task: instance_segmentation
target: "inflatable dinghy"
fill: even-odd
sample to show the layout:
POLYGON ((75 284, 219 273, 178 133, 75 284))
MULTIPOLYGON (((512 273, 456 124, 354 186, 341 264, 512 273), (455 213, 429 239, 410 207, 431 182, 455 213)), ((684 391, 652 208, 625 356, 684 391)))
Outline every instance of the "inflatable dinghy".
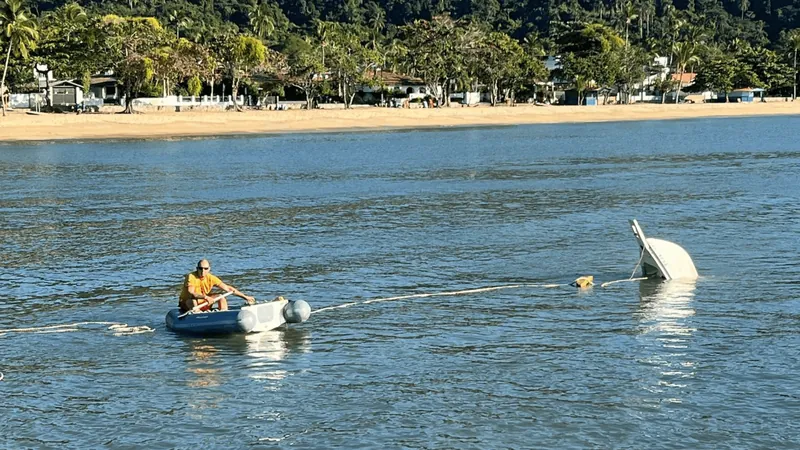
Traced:
POLYGON ((286 323, 302 323, 309 318, 311 309, 307 302, 302 300, 290 301, 283 299, 274 301, 239 307, 234 307, 225 311, 216 311, 182 314, 178 308, 169 311, 166 317, 166 326, 171 330, 181 333, 202 335, 223 334, 252 333, 267 331, 275 329, 286 323))

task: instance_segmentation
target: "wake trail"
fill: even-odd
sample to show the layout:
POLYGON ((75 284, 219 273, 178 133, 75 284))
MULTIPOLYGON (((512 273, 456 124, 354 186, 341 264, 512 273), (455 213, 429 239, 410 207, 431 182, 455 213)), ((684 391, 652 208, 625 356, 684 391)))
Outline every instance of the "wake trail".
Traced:
POLYGON ((34 334, 72 332, 79 331, 93 325, 107 325, 107 330, 112 331, 114 336, 120 336, 147 333, 153 332, 156 330, 147 326, 130 326, 126 323, 114 322, 79 322, 75 323, 36 327, 9 329, 0 329, 0 337, 10 333, 36 333, 34 334))

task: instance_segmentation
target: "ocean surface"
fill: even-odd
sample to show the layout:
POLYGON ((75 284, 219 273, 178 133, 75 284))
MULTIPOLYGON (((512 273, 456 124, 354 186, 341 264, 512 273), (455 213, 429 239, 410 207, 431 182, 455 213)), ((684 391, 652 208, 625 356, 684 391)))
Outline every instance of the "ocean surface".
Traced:
POLYGON ((201 140, 88 142, 0 145, 0 373, 0 448, 109 448, 496 449, 546 448, 685 449, 775 449, 800 447, 800 117, 751 118, 525 126, 425 131, 289 135, 201 140), (164 315, 176 305, 181 280, 203 257, 211 260, 213 273, 259 300, 304 298, 315 311, 308 322, 257 335, 210 338, 181 337, 164 328, 164 315), (647 235, 675 242, 688 251, 702 277, 692 283, 633 281, 599 287, 602 282, 637 277, 638 247, 627 222, 636 217, 647 235), (587 290, 567 285, 581 275, 593 275, 598 284, 587 290), (446 294, 495 286, 483 292, 363 302, 419 294, 446 294))

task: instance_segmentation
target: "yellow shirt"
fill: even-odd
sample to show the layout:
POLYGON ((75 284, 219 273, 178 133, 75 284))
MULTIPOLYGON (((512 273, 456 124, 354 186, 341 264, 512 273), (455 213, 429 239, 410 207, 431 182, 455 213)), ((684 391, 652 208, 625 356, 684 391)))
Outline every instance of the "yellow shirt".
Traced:
POLYGON ((193 297, 188 288, 192 286, 195 292, 204 295, 208 295, 214 286, 218 286, 222 283, 220 279, 211 274, 206 274, 204 277, 200 278, 193 272, 186 275, 180 295, 180 302, 182 303, 191 301, 193 297))

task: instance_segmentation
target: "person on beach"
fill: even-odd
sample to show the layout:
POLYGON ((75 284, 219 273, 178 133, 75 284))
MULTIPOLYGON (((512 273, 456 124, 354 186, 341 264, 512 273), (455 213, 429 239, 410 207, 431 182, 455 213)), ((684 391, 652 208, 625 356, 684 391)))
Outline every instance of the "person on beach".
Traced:
MULTIPOLYGON (((190 273, 185 276, 183 286, 180 294, 179 305, 181 313, 193 310, 196 306, 202 306, 200 310, 205 311, 211 310, 215 296, 209 295, 215 286, 224 291, 232 293, 237 296, 244 299, 247 303, 251 305, 255 303, 255 298, 244 294, 234 287, 228 285, 210 272, 210 261, 203 259, 198 262, 195 271, 190 273)), ((218 309, 222 311, 228 310, 227 300, 223 298, 218 301, 218 309)))

